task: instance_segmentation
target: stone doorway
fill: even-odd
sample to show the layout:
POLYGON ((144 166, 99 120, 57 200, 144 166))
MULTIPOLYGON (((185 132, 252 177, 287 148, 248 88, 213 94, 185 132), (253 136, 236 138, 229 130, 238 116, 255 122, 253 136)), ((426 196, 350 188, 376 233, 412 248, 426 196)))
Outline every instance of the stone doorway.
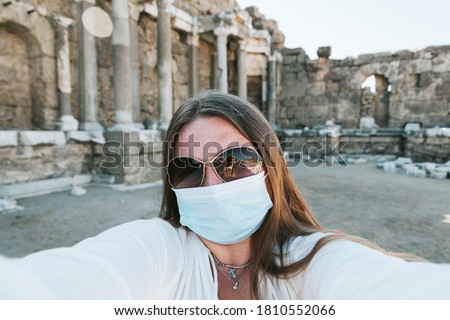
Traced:
POLYGON ((375 119, 375 123, 380 127, 388 127, 390 118, 389 110, 390 98, 392 87, 388 79, 382 75, 378 74, 372 74, 365 79, 361 86, 361 95, 360 104, 361 108, 360 117, 366 117, 370 116, 375 119))
POLYGON ((262 86, 262 76, 248 76, 247 79, 247 96, 248 101, 255 105, 262 111, 264 111, 263 104, 262 93, 263 95, 262 86))

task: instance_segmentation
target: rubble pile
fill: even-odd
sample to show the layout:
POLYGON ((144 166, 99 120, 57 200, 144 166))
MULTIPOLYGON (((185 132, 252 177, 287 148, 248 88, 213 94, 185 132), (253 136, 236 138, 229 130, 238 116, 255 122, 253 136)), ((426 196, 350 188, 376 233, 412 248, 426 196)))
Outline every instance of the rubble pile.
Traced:
POLYGON ((399 173, 403 174, 410 175, 420 178, 424 178, 428 177, 438 179, 445 179, 450 178, 450 161, 443 164, 441 164, 430 162, 414 163, 411 158, 403 157, 399 157, 395 159, 391 156, 381 156, 377 161, 377 168, 381 169, 387 173, 399 173))

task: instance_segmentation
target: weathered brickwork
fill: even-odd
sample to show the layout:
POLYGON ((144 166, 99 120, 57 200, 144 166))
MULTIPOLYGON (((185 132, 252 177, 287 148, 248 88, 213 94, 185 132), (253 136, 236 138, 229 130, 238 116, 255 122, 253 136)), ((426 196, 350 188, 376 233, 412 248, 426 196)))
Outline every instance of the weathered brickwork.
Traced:
POLYGON ((323 56, 311 61, 302 49, 284 49, 283 54, 283 70, 281 100, 281 106, 278 110, 278 122, 281 126, 295 128, 323 124, 328 120, 333 120, 347 128, 358 127, 361 117, 372 116, 379 127, 401 127, 408 122, 420 122, 424 127, 443 126, 450 126, 450 46, 430 47, 417 52, 405 51, 390 53, 369 54, 342 60, 331 60, 326 53, 318 52, 323 56), (360 88, 366 78, 373 75, 376 79, 376 94, 360 88))

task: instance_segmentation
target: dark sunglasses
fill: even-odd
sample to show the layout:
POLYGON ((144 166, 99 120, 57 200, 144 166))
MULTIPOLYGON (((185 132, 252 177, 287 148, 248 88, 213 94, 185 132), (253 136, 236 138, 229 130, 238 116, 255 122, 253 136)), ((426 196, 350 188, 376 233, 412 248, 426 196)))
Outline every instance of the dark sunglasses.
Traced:
POLYGON ((203 161, 190 157, 177 157, 170 160, 166 168, 169 182, 172 187, 177 189, 197 187, 201 186, 204 180, 205 174, 205 165, 212 165, 216 174, 222 182, 228 182, 258 174, 260 171, 263 163, 261 155, 254 148, 250 147, 239 146, 226 149, 222 151, 210 161, 203 161))

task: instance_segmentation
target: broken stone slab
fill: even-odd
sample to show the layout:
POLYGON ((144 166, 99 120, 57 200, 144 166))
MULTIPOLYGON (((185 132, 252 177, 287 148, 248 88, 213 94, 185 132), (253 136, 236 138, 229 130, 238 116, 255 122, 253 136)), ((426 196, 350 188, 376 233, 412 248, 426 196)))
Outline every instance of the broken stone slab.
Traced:
POLYGON ((443 136, 450 137, 450 128, 439 128, 441 129, 441 133, 443 136))
POLYGON ((427 173, 431 174, 436 167, 436 164, 435 163, 427 162, 421 164, 423 168, 427 173))
POLYGON ((80 142, 89 142, 89 141, 100 144, 104 144, 105 143, 105 139, 103 133, 103 131, 69 131, 66 133, 66 137, 67 141, 72 140, 74 140, 80 142))
POLYGON ((289 137, 296 136, 301 136, 303 132, 303 130, 299 129, 283 129, 282 132, 285 136, 289 137))
POLYGON ((356 164, 364 164, 368 163, 368 160, 365 158, 359 158, 355 159, 353 163, 356 164))
POLYGON ((44 144, 56 145, 61 146, 66 144, 66 137, 63 131, 20 131, 19 134, 20 143, 27 146, 32 146, 44 144))
POLYGON ((18 146, 18 132, 16 131, 0 131, 0 147, 17 146, 18 146))
POLYGON ((389 173, 396 173, 396 166, 395 162, 391 161, 388 161, 383 163, 383 168, 384 172, 389 173))
POLYGON ((397 157, 398 156, 392 155, 384 155, 377 159, 378 164, 379 163, 381 163, 389 161, 395 161, 397 157))
POLYGON ((430 178, 441 179, 446 179, 448 174, 449 174, 448 171, 449 171, 448 168, 444 167, 436 167, 432 172, 430 176, 432 177, 430 178))
POLYGON ((14 199, 0 199, 0 213, 4 213, 8 211, 13 211, 22 210, 25 209, 21 206, 17 205, 17 201, 14 199))
POLYGON ((443 218, 445 219, 441 220, 444 224, 445 223, 450 224, 450 214, 444 214, 443 218))
POLYGON ((396 166, 400 167, 406 164, 412 164, 413 162, 411 158, 407 157, 401 157, 397 158, 394 162, 396 165, 396 166))
POLYGON ((359 125, 360 129, 371 129, 378 128, 378 125, 376 125, 375 120, 373 117, 363 117, 360 119, 360 123, 359 125))
POLYGON ((417 132, 419 132, 421 129, 421 125, 418 123, 407 123, 405 126, 405 133, 409 135, 414 134, 417 132))
POLYGON ((86 194, 86 189, 76 186, 71 189, 70 194, 76 196, 80 196, 86 194))
POLYGON ((427 174, 425 170, 420 169, 416 169, 414 173, 414 176, 420 178, 425 178, 427 174))
POLYGON ((62 191, 70 189, 77 185, 85 185, 91 182, 91 175, 77 175, 73 177, 64 177, 49 179, 5 185, 0 185, 0 198, 17 199, 47 194, 54 192, 62 191))
POLYGON ((355 162, 355 158, 349 157, 348 158, 347 156, 346 161, 348 164, 353 164, 355 162))
POLYGON ((425 130, 426 136, 431 137, 439 136, 443 136, 450 137, 450 128, 442 128, 437 127, 433 128, 429 128, 425 130))
POLYGON ((417 169, 416 165, 412 164, 406 164, 402 166, 402 171, 407 175, 414 175, 417 169))

